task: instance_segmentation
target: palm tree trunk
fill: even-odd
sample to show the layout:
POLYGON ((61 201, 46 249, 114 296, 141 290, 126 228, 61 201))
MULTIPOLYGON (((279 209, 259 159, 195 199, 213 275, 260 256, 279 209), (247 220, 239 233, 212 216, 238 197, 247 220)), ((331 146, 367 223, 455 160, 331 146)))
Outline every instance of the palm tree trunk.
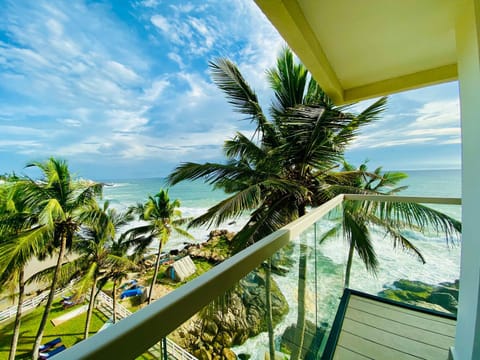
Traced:
POLYGON ((301 244, 300 247, 299 272, 298 279, 298 305, 297 322, 297 326, 295 335, 294 346, 291 355, 290 360, 299 360, 301 356, 302 352, 304 338, 305 326, 305 306, 306 284, 307 260, 307 248, 306 244, 301 244))
POLYGON ((349 286, 350 276, 352 263, 353 259, 354 249, 355 248, 354 244, 354 240, 352 239, 350 243, 349 251, 348 256, 346 267, 345 277, 344 284, 344 288, 348 288, 349 286))
POLYGON ((25 292, 24 293, 25 288, 24 279, 24 271, 22 268, 19 273, 19 280, 18 278, 19 288, 18 303, 14 326, 14 330, 11 345, 9 356, 9 360, 14 360, 16 352, 20 331, 21 318, 22 314, 22 308, 25 292))
POLYGON ((114 280, 113 286, 113 290, 112 299, 113 300, 112 309, 113 312, 112 317, 113 324, 117 323, 116 322, 116 313, 117 303, 116 305, 117 299, 116 290, 117 284, 117 280, 114 280))
POLYGON ((49 294, 45 308, 39 327, 35 340, 32 355, 32 360, 37 360, 39 355, 39 349, 42 341, 43 335, 53 301, 55 295, 55 291, 57 286, 58 278, 62 264, 64 255, 66 248, 66 240, 65 236, 62 236, 61 244, 56 266, 54 272, 49 294))
POLYGON ((268 333, 269 347, 270 360, 274 360, 275 358, 274 334, 273 321, 272 311, 271 296, 271 257, 268 260, 266 271, 266 279, 265 283, 266 297, 266 312, 268 333))
POLYGON ((159 241, 159 245, 158 250, 155 267, 154 273, 152 281, 150 288, 148 299, 148 304, 150 304, 152 299, 153 291, 157 276, 158 275, 160 258, 162 246, 162 243, 160 239, 159 241))
POLYGON ((93 312, 95 302, 98 292, 96 292, 97 276, 95 276, 94 279, 91 290, 90 298, 88 307, 84 333, 84 339, 88 338, 91 319, 93 312))

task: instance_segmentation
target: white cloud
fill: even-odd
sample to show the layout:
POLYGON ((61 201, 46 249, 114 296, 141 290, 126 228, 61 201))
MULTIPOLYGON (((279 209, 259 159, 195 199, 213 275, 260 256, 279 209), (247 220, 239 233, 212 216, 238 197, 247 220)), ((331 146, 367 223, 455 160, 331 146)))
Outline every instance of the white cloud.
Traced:
POLYGON ((381 140, 376 143, 371 144, 369 147, 372 148, 382 148, 386 147, 399 146, 415 144, 425 144, 427 143, 435 140, 435 137, 420 137, 418 138, 406 138, 394 140, 390 140, 386 141, 385 140, 381 140))
POLYGON ((16 139, 14 140, 0 140, 0 150, 7 152, 11 152, 21 154, 38 154, 44 147, 41 141, 31 140, 20 140, 16 139))
POLYGON ((53 36, 59 37, 63 35, 63 27, 60 22, 53 19, 49 19, 46 23, 46 25, 50 32, 53 36))
POLYGON ((168 53, 168 58, 175 62, 179 65, 180 69, 186 68, 185 67, 185 65, 183 61, 181 56, 178 54, 173 52, 169 52, 171 53, 168 53))
POLYGON ((437 136, 454 135, 460 137, 461 133, 461 131, 460 127, 456 127, 458 128, 445 128, 423 129, 418 129, 407 131, 406 130, 405 136, 423 136, 427 135, 433 136, 437 136))
POLYGON ((139 76, 132 70, 126 66, 116 61, 110 60, 106 62, 106 70, 111 74, 112 78, 118 80, 127 82, 132 83, 139 81, 139 76))
POLYGON ((168 33, 170 29, 170 26, 166 18, 158 14, 153 16, 152 15, 151 20, 152 24, 165 33, 168 33))
POLYGON ((82 124, 83 123, 79 120, 68 118, 64 119, 59 119, 58 121, 63 124, 70 127, 80 127, 82 124))
POLYGON ((430 102, 424 104, 418 112, 418 116, 412 126, 423 128, 436 128, 441 126, 456 125, 460 123, 460 111, 459 98, 454 100, 450 100, 430 102))
MULTIPOLYGON (((177 12, 184 13, 188 13, 195 9, 196 8, 193 4, 189 3, 185 3, 187 4, 181 4, 171 5, 171 8, 175 10, 177 12)), ((198 11, 198 6, 197 9, 198 11)))
MULTIPOLYGON (((394 104, 394 111, 388 110, 385 116, 380 120, 362 129, 362 132, 354 142, 351 148, 358 149, 362 149, 398 146, 407 146, 413 144, 436 145, 461 144, 461 133, 459 109, 459 102, 457 98, 453 100, 449 99, 432 101, 424 103, 417 109, 413 108, 408 112, 404 111, 413 105, 414 104, 410 98, 410 93, 407 97, 401 94, 391 96, 390 102, 394 104), (399 101, 404 110, 402 111, 397 111, 396 107, 399 101)), ((432 90, 427 88, 423 91, 427 93, 432 90)), ((437 88, 433 88, 433 91, 437 92, 437 88)), ((356 110, 361 110, 357 105, 356 110)), ((416 93, 421 95, 417 89, 416 93)), ((371 103, 365 103, 366 106, 371 103)))
POLYGON ((447 145, 456 144, 461 144, 461 138, 459 137, 455 137, 457 138, 448 139, 441 142, 441 144, 447 145))
POLYGON ((95 138, 85 139, 85 142, 74 143, 64 146, 58 147, 57 153, 62 155, 64 157, 69 157, 81 155, 82 156, 89 156, 97 154, 103 154, 100 150, 101 144, 97 142, 95 138))
POLYGON ((149 122, 148 118, 143 115, 147 109, 145 108, 140 110, 134 111, 121 110, 117 109, 109 110, 105 111, 106 118, 106 125, 111 127, 114 131, 123 132, 141 132, 144 128, 149 122))
MULTIPOLYGON (((127 164, 133 168, 138 167, 137 160, 156 161, 160 164, 184 161, 215 161, 221 159, 221 148, 224 141, 238 130, 251 135, 252 124, 240 120, 246 116, 234 112, 222 93, 209 79, 207 61, 223 56, 231 58, 257 93, 266 111, 271 95, 264 71, 275 65, 276 57, 284 41, 253 2, 244 0, 196 2, 173 2, 169 4, 155 0, 136 1, 124 4, 134 8, 127 18, 112 10, 118 2, 89 2, 74 0, 67 3, 40 0, 30 3, 11 1, 2 10, 7 15, 0 17, 0 30, 9 36, 0 40, 0 91, 9 95, 9 101, 0 104, 0 122, 8 122, 17 128, 0 128, 1 134, 8 134, 17 145, 18 152, 45 156, 56 154, 100 168, 102 163, 127 164)), ((459 135, 458 125, 446 119, 454 106, 430 105, 420 109, 418 104, 408 112, 391 114, 359 137, 356 148, 405 145, 427 141, 434 143, 457 143, 459 135)), ((158 170, 148 169, 150 173, 166 171, 159 165, 158 170)))
POLYGON ((144 99, 148 102, 153 102, 160 98, 164 91, 170 84, 169 80, 163 79, 159 79, 161 80, 156 80, 151 83, 150 87, 144 90, 144 94, 143 99, 144 99))
POLYGON ((141 1, 140 4, 146 7, 152 8, 158 6, 159 3, 158 0, 143 0, 145 1, 141 1))
POLYGON ((3 137, 8 136, 12 136, 12 135, 16 136, 27 137, 38 137, 45 138, 49 137, 49 132, 43 129, 34 128, 30 127, 17 126, 5 125, 0 125, 0 133, 3 137))

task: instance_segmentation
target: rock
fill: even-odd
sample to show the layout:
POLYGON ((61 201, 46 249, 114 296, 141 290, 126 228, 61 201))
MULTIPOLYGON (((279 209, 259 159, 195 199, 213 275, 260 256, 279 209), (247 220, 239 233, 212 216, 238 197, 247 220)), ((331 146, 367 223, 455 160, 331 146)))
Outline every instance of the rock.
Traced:
POLYGON ((429 302, 422 301, 418 301, 420 302, 416 302, 415 305, 420 307, 428 309, 445 313, 446 313, 450 312, 438 304, 434 304, 429 302))
POLYGON ((236 354, 231 350, 228 348, 224 348, 222 351, 222 353, 223 359, 228 360, 236 360, 237 358, 236 354))
POLYGON ((203 332, 201 336, 201 339, 207 343, 212 343, 212 342, 215 337, 215 335, 210 334, 206 332, 203 332))
POLYGON ((218 332, 219 329, 217 324, 215 322, 211 321, 206 321, 204 327, 204 332, 206 332, 215 336, 218 332))
POLYGON ((413 292, 430 292, 433 290, 434 286, 424 283, 420 281, 412 281, 404 279, 400 279, 402 280, 395 281, 393 284, 394 288, 413 292))
POLYGON ((200 360, 212 360, 212 356, 210 353, 206 348, 203 347, 194 352, 195 357, 196 357, 200 360))
POLYGON ((398 290, 391 289, 387 289, 382 291, 377 294, 382 297, 401 302, 414 303, 420 301, 427 301, 430 294, 429 292, 417 292, 405 290, 398 289, 398 290))
POLYGON ((428 299, 428 301, 432 303, 437 304, 446 309, 450 312, 456 314, 457 312, 458 303, 457 301, 451 294, 447 293, 437 292, 433 292, 428 299))
POLYGON ((402 302, 410 303, 417 306, 426 307, 435 310, 446 312, 457 313, 458 299, 458 280, 453 283, 445 282, 436 286, 417 281, 411 281, 404 279, 393 282, 393 288, 388 288, 378 293, 379 296, 402 302))
POLYGON ((437 286, 434 292, 439 293, 447 293, 451 295, 458 301, 459 291, 459 289, 454 287, 448 286, 437 286))
POLYGON ((219 333, 216 338, 216 342, 217 342, 225 346, 225 347, 229 347, 233 345, 233 339, 230 333, 224 331, 220 333, 219 333))
MULTIPOLYGON (((206 312, 198 321, 197 330, 189 330, 189 335, 195 339, 200 338, 203 342, 190 341, 186 346, 187 350, 194 354, 199 353, 200 349, 205 348, 211 352, 212 359, 218 355, 225 359, 224 351, 232 346, 242 344, 249 338, 267 330, 265 315, 265 304, 266 300, 265 285, 265 275, 263 271, 258 271, 250 274, 244 279, 240 281, 238 286, 229 294, 226 305, 221 305, 219 310, 206 312)), ((271 296, 274 325, 278 324, 288 311, 288 304, 285 298, 274 281, 272 280, 271 296)))

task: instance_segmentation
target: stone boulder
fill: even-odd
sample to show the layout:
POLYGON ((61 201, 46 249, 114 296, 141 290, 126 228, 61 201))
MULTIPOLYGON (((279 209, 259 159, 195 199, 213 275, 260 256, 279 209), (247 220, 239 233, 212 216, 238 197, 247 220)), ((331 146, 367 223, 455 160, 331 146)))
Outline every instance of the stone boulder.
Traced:
POLYGON ((446 282, 436 285, 427 284, 420 281, 412 281, 404 279, 396 281, 386 289, 378 293, 379 296, 394 300, 432 309, 456 314, 458 305, 458 281, 451 283, 446 282), (432 304, 429 307, 424 305, 428 303, 432 304))
POLYGON ((428 301, 432 303, 437 304, 452 313, 457 313, 458 303, 454 296, 448 293, 438 292, 434 292, 429 296, 428 301))
MULTIPOLYGON (((208 349, 212 360, 218 357, 224 359, 234 359, 230 347, 244 343, 249 338, 267 330, 267 326, 265 314, 266 306, 265 275, 263 271, 257 271, 251 273, 239 282, 238 286, 225 298, 223 303, 205 310, 201 314, 194 324, 187 329, 183 329, 180 335, 184 340, 182 345, 190 352, 196 356, 205 356, 204 352, 208 349)), ((272 311, 274 326, 279 323, 288 311, 288 303, 276 284, 272 279, 271 297, 272 301, 272 311)))

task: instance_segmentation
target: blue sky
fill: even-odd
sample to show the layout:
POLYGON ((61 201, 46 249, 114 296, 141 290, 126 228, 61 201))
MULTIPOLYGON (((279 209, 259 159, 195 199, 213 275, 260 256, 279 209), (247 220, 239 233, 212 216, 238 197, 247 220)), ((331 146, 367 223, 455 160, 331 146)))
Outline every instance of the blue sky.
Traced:
MULTIPOLYGON (((224 56, 236 62, 247 80, 257 92, 266 110, 271 95, 263 71, 274 65, 276 55, 284 43, 276 31, 251 0, 215 1, 174 1, 144 0, 102 1, 0 0, 1 15, 0 20, 0 173, 15 171, 21 174, 27 162, 44 160, 51 156, 66 158, 73 172, 83 177, 102 179, 163 176, 183 161, 221 161, 223 141, 238 131, 251 132, 250 124, 231 110, 221 93, 209 79, 208 61, 224 56)), ((370 166, 382 165, 387 169, 460 168, 460 131, 458 89, 457 82, 390 96, 388 110, 382 120, 365 128, 347 153, 348 160, 358 163, 368 159, 370 166)))

